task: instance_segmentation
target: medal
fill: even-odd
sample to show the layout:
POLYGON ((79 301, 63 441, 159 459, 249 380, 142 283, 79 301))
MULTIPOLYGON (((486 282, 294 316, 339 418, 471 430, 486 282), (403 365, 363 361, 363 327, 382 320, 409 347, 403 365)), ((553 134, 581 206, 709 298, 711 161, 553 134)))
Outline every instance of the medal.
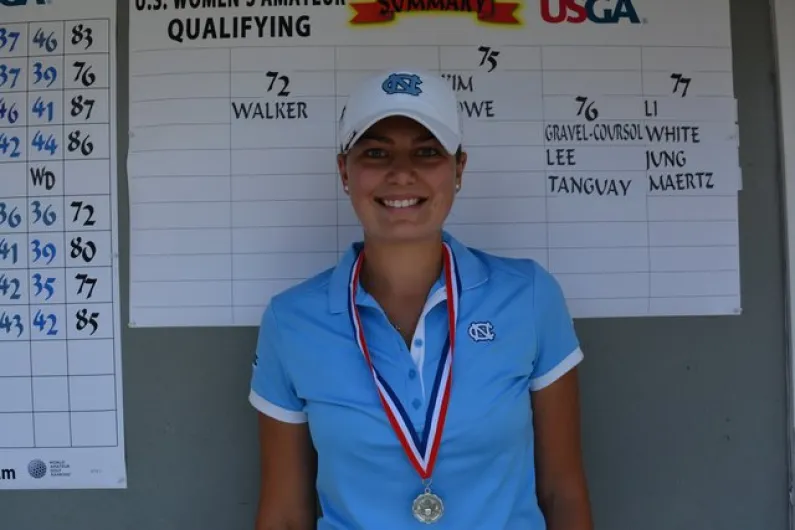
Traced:
POLYGON ((388 419, 410 462, 422 479, 425 490, 412 501, 412 513, 417 520, 429 524, 437 522, 444 514, 444 505, 440 497, 431 492, 430 486, 432 473, 435 465, 448 408, 452 381, 452 364, 460 291, 460 285, 454 256, 448 244, 443 242, 443 259, 449 332, 434 380, 430 401, 425 421, 424 438, 417 434, 407 413, 394 392, 374 367, 365 339, 359 312, 355 302, 364 253, 360 252, 352 266, 349 285, 349 308, 356 341, 370 369, 380 400, 388 419))
POLYGON ((423 523, 430 524, 435 522, 440 519, 444 512, 444 506, 441 499, 430 491, 430 487, 426 487, 426 491, 415 498, 412 507, 413 513, 416 519, 423 523))

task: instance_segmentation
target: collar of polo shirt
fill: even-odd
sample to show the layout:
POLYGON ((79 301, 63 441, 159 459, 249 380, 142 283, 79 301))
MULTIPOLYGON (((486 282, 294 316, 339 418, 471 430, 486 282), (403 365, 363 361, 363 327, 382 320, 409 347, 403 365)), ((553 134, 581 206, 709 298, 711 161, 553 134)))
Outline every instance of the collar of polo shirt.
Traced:
MULTIPOLYGON (((470 249, 453 237, 447 231, 443 231, 443 241, 449 245, 454 254, 459 273, 462 291, 468 290, 480 285, 488 280, 488 272, 481 260, 476 257, 470 249)), ((348 287, 350 269, 360 249, 352 245, 341 259, 331 276, 328 294, 329 308, 332 313, 340 313, 348 310, 348 287)))

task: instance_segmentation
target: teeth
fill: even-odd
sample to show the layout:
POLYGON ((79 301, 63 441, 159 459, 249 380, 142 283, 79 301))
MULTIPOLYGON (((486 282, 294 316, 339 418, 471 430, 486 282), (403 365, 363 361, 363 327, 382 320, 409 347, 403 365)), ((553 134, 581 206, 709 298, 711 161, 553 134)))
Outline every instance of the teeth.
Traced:
POLYGON ((413 199, 397 200, 383 200, 383 203, 387 206, 393 208, 404 208, 416 205, 419 201, 418 197, 413 199))

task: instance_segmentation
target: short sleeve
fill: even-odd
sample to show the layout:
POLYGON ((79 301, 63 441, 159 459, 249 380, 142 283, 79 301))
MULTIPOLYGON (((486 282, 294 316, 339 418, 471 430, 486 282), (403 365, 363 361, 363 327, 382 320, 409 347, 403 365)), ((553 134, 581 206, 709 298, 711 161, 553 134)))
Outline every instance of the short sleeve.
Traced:
POLYGON ((298 396, 282 361, 284 350, 282 346, 280 332, 273 306, 269 304, 263 314, 259 332, 252 374, 249 401, 258 410, 264 414, 284 422, 293 423, 304 423, 307 419, 304 410, 304 404, 298 396))
POLYGON ((548 386, 564 375, 582 361, 583 355, 561 287, 552 275, 540 266, 536 264, 534 277, 533 310, 535 329, 537 340, 537 356, 530 382, 530 390, 536 391, 548 386))

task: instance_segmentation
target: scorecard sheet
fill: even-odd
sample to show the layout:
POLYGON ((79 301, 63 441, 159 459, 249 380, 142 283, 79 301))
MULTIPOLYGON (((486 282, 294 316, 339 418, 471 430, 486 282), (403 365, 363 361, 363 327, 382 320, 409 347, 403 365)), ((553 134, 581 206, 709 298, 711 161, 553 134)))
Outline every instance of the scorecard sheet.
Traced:
POLYGON ((337 121, 346 95, 360 78, 380 70, 419 67, 442 73, 460 97, 469 163, 446 229, 466 244, 501 255, 534 259, 556 275, 575 318, 737 314, 741 312, 737 198, 741 184, 728 0, 617 0, 612 2, 479 0, 245 0, 241 1, 136 0, 130 1, 130 151, 127 163, 131 202, 130 317, 132 326, 255 326, 272 295, 335 264, 341 253, 362 234, 336 173, 337 121))
POLYGON ((116 177, 115 2, 104 0, 54 0, 50 2, 0 2, 0 489, 125 488, 126 484, 122 396, 118 261, 117 185, 116 177))

